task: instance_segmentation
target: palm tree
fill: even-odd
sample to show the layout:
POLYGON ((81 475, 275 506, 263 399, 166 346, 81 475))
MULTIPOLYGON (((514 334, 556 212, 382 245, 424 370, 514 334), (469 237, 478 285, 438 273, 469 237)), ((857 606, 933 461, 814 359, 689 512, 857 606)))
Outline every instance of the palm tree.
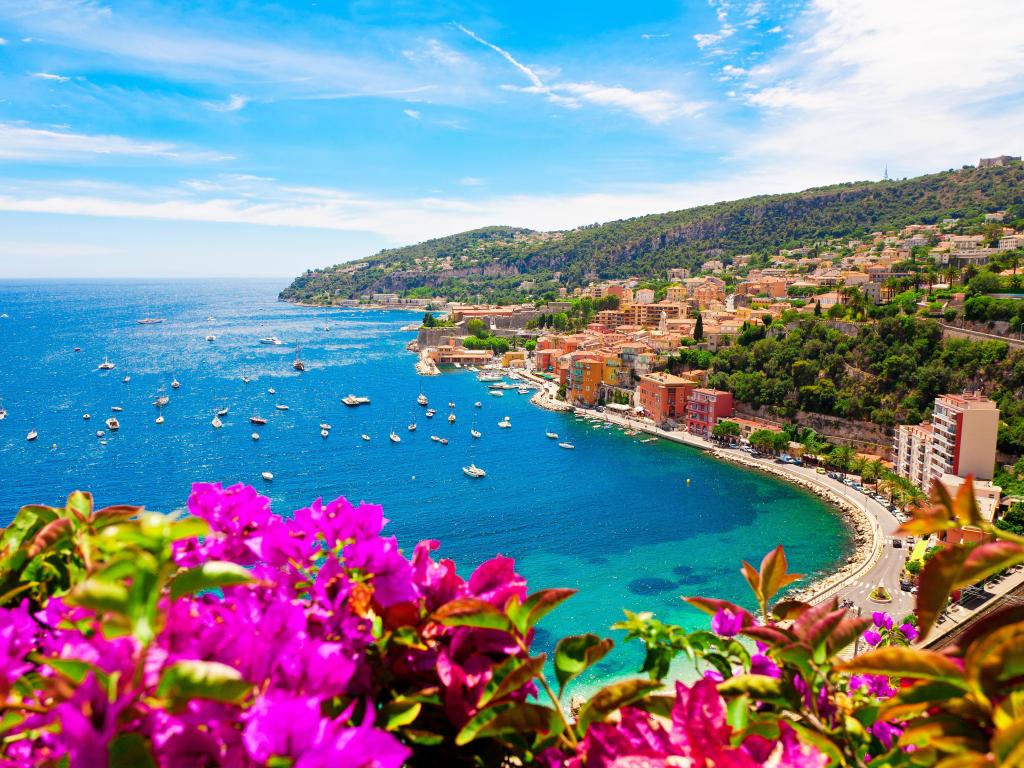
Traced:
POLYGON ((865 468, 865 476, 870 477, 870 481, 875 483, 877 488, 878 482, 884 469, 884 464, 879 457, 868 462, 865 468))
POLYGON ((869 461, 862 456, 855 454, 849 461, 849 471, 860 477, 862 482, 864 481, 864 475, 865 469, 869 461))
POLYGON ((835 468, 841 470, 844 474, 849 470, 850 464, 854 457, 855 453, 850 446, 842 445, 837 445, 832 451, 829 458, 829 463, 835 468))

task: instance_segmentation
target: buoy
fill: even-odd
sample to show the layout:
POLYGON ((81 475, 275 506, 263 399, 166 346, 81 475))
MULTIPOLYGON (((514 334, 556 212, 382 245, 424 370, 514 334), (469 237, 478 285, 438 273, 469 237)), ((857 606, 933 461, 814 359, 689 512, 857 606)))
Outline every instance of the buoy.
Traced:
POLYGON ((685 483, 688 487, 691 483, 691 482, 690 478, 687 478, 685 482, 685 483))
POLYGON ((414 474, 411 478, 412 480, 416 480, 416 476, 414 474))

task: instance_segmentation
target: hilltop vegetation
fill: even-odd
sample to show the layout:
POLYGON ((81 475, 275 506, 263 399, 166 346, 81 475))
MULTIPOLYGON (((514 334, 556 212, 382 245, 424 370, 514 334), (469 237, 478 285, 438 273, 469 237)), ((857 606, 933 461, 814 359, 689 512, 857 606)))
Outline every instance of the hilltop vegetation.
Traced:
POLYGON ((554 294, 559 285, 572 288, 594 280, 630 277, 663 278, 668 267, 695 267, 710 257, 726 259, 736 254, 772 254, 781 249, 913 223, 933 223, 949 217, 968 217, 999 209, 1009 210, 1011 218, 1024 218, 1024 167, 1016 164, 1005 167, 949 171, 898 181, 846 183, 794 193, 756 197, 587 226, 563 232, 542 233, 514 227, 488 227, 382 252, 360 260, 304 273, 280 294, 286 300, 326 303, 335 298, 355 298, 372 292, 394 292, 409 296, 443 295, 455 300, 480 296, 492 301, 554 294))

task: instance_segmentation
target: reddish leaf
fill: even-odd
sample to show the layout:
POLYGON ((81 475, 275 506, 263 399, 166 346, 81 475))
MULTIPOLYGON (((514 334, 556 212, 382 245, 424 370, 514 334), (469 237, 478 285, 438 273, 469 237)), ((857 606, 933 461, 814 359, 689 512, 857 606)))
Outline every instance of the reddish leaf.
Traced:
POLYGON ((848 672, 878 674, 915 679, 944 681, 959 687, 966 687, 960 667, 948 656, 932 651, 894 646, 867 652, 837 666, 839 670, 848 672))
MULTIPOLYGON (((978 526, 982 521, 973 488, 973 475, 967 475, 954 498, 952 499, 951 510, 962 525, 971 525, 978 526)), ((935 485, 941 485, 940 481, 935 481, 935 485)))
POLYGON ((1014 664, 1008 663, 1016 650, 1024 647, 1024 623, 1016 623, 999 627, 965 649, 964 668, 969 678, 988 690, 992 688, 997 681, 1013 670, 1014 664))
POLYGON ((59 518, 44 526, 35 537, 27 553, 30 559, 50 549, 61 541, 69 537, 72 531, 73 523, 69 518, 59 518))
POLYGON ((753 591, 759 603, 763 605, 766 601, 763 594, 760 575, 746 560, 742 561, 741 572, 753 591))
POLYGON ((742 607, 728 601, 715 598, 695 597, 682 597, 683 600, 694 607, 711 616, 715 615, 720 611, 725 610, 735 615, 739 615, 743 617, 743 625, 754 624, 754 619, 752 615, 742 607))
POLYGON ((511 623, 507 616, 491 604, 477 598, 462 598, 451 601, 442 606, 434 612, 433 619, 448 626, 468 626, 509 631, 512 627, 511 623))
POLYGON ((919 577, 918 585, 919 589, 916 602, 916 610, 921 637, 926 637, 940 613, 946 605, 960 570, 969 552, 967 547, 945 547, 927 561, 919 577))
POLYGON ((752 624, 741 629, 741 634, 770 645, 778 645, 793 642, 794 636, 789 632, 775 627, 771 627, 752 624))
POLYGON ((811 607, 808 603, 798 600, 785 600, 777 602, 773 607, 772 612, 778 620, 794 620, 801 615, 811 607))
POLYGON ((94 528, 98 529, 129 520, 142 512, 144 508, 140 506, 117 505, 106 507, 95 511, 92 516, 91 522, 94 528))
POLYGON ((832 632, 827 641, 827 649, 830 655, 835 654, 856 640, 871 624, 871 620, 866 618, 859 618, 848 616, 841 621, 832 632))
POLYGON ((996 541, 972 547, 966 558, 953 585, 953 589, 971 585, 989 576, 1005 569, 1024 562, 1024 546, 1008 541, 996 541))
POLYGON ((577 590, 573 589, 543 589, 529 596, 518 610, 517 614, 521 619, 517 623, 517 627, 524 634, 552 610, 567 599, 576 594, 577 590))
POLYGON ((610 714, 622 707, 631 704, 651 692, 661 687, 662 682, 645 679, 629 679, 606 686, 599 691, 582 707, 577 720, 578 728, 581 735, 585 732, 590 723, 603 720, 610 714))
POLYGON ((538 656, 526 658, 513 657, 493 669, 491 678, 477 703, 478 708, 484 707, 493 701, 497 701, 520 689, 540 673, 546 660, 545 653, 538 656))
POLYGON ((66 506, 67 511, 81 522, 88 520, 92 513, 93 507, 93 498, 90 492, 74 491, 68 498, 66 506))
POLYGON ((768 602, 782 589, 788 585, 802 578, 802 574, 792 574, 787 572, 788 565, 783 546, 779 545, 769 553, 761 561, 759 573, 761 591, 764 602, 768 602))

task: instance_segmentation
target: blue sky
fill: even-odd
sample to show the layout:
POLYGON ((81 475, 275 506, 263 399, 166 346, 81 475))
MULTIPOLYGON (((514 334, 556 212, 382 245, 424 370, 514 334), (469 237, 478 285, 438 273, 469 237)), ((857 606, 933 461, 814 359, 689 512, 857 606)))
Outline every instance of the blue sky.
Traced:
POLYGON ((975 162, 979 156, 1024 150, 1024 41, 1015 0, 967 3, 944 0, 749 0, 592 2, 416 2, 265 2, 68 0, 3 0, 0 4, 0 276, 286 276, 400 244, 487 224, 563 228, 751 195, 882 175, 909 176, 975 162))

